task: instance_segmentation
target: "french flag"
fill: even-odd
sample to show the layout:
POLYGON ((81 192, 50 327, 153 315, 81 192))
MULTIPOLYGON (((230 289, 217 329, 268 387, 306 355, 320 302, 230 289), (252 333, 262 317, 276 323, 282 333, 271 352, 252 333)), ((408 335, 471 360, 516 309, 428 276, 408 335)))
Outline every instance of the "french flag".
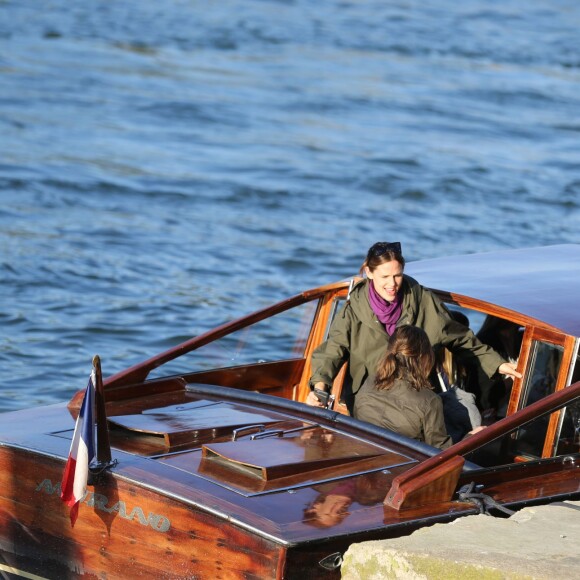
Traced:
POLYGON ((89 465, 95 455, 95 390, 96 378, 93 370, 90 376, 74 431, 68 459, 64 472, 61 484, 61 500, 71 507, 70 514, 71 525, 73 528, 78 515, 79 503, 85 495, 88 479, 89 465))

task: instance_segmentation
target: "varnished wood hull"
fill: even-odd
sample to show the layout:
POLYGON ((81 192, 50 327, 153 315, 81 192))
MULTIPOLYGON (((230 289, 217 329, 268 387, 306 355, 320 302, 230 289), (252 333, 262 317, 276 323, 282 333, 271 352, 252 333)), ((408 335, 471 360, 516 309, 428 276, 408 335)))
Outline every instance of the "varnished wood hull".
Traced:
POLYGON ((27 571, 49 578, 62 578, 65 571, 68 577, 106 578, 280 578, 284 563, 284 548, 274 542, 230 524, 225 525, 223 518, 107 474, 100 483, 90 486, 80 508, 81 515, 72 528, 69 518, 69 510, 60 499, 60 481, 63 470, 62 461, 3 448, 0 455, 0 552, 14 556, 27 571))
POLYGON ((188 579, 270 579, 340 578, 340 558, 352 542, 405 535, 429 523, 448 521, 474 512, 466 507, 450 514, 447 509, 434 518, 424 509, 401 518, 395 511, 385 515, 385 523, 391 527, 350 534, 340 538, 321 537, 318 541, 286 545, 235 524, 222 514, 212 514, 209 506, 197 507, 106 473, 98 483, 89 486, 74 527, 70 523, 69 510, 59 498, 63 461, 5 447, 0 450, 0 570, 53 579, 84 578, 132 579, 137 578, 188 579), (326 559, 329 568, 319 565, 326 559))

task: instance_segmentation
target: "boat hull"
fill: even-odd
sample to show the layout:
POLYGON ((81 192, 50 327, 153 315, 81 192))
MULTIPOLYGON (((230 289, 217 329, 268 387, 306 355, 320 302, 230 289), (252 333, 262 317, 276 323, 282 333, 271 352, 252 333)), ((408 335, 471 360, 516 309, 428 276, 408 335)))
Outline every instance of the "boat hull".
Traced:
POLYGON ((45 578, 82 577, 133 578, 282 578, 286 550, 284 546, 230 523, 225 525, 222 517, 108 474, 89 488, 80 505, 79 517, 72 528, 68 509, 60 499, 60 481, 63 470, 63 461, 5 447, 0 449, 0 552, 8 566, 45 578))

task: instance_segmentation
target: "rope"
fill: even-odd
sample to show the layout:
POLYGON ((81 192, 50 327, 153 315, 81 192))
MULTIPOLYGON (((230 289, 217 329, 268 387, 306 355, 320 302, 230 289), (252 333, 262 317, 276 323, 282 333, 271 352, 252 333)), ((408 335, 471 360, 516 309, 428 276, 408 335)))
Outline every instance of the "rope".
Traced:
POLYGON ((516 513, 514 511, 509 509, 495 501, 492 497, 482 493, 474 493, 473 491, 475 487, 475 482, 471 482, 469 485, 465 485, 457 492, 460 500, 475 504, 478 507, 480 514, 491 515, 489 510, 496 509, 510 516, 516 513))

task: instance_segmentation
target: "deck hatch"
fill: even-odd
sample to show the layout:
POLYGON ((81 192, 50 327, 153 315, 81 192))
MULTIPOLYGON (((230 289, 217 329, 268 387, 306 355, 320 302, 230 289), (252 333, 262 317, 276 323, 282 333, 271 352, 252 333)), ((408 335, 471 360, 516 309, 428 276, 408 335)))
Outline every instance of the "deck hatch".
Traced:
POLYGON ((376 444, 321 426, 313 425, 299 431, 285 430, 283 436, 260 439, 243 438, 236 441, 208 442, 195 449, 156 457, 156 461, 180 471, 194 475, 247 497, 306 487, 338 481, 368 473, 389 471, 418 462, 404 452, 397 452, 383 445, 376 444))
POLYGON ((268 426, 286 420, 286 416, 275 412, 263 411, 257 412, 244 406, 227 403, 203 400, 199 400, 194 403, 154 409, 148 409, 146 413, 131 415, 116 416, 108 418, 110 425, 114 428, 161 439, 167 448, 173 448, 180 445, 210 440, 220 436, 230 434, 233 430, 259 423, 268 426))
POLYGON ((301 438, 295 437, 253 440, 238 442, 226 442, 201 446, 204 459, 213 459, 226 466, 252 473, 264 480, 271 480, 330 467, 350 464, 358 461, 383 455, 379 449, 372 450, 360 448, 354 449, 348 455, 324 454, 317 448, 309 457, 297 441, 301 438))

